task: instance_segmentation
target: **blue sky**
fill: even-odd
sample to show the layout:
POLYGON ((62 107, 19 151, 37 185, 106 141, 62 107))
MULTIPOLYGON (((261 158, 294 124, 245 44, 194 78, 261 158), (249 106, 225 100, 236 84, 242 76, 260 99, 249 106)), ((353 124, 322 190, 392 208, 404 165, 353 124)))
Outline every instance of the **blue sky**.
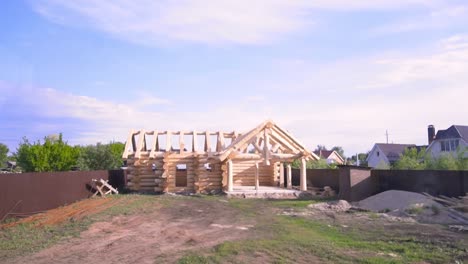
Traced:
POLYGON ((433 123, 437 129, 444 129, 453 124, 467 125, 468 65, 468 3, 464 1, 414 0, 320 0, 316 1, 294 0, 207 1, 201 0, 164 1, 90 0, 51 0, 23 1, 5 0, 0 5, 0 142, 7 144, 13 152, 24 135, 31 141, 62 132, 70 144, 89 144, 114 140, 124 141, 130 129, 210 130, 245 131, 269 118, 287 129, 312 150, 316 145, 343 146, 347 155, 370 150, 375 142, 385 142, 385 130, 389 131, 391 142, 425 144, 427 139, 426 126, 433 123))

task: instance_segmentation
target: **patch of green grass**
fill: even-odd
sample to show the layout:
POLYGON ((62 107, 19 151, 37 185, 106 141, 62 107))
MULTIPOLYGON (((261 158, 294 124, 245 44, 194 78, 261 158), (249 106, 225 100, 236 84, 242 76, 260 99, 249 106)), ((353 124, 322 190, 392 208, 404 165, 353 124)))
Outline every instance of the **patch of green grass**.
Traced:
POLYGON ((110 198, 118 200, 118 203, 96 215, 96 217, 111 217, 119 215, 129 215, 137 213, 149 213, 154 211, 153 206, 161 205, 165 206, 169 205, 170 201, 171 200, 161 196, 147 195, 114 195, 110 198))
POLYGON ((202 256, 197 255, 192 253, 191 253, 187 255, 178 260, 177 264, 200 264, 217 263, 213 258, 209 258, 202 256))
POLYGON ((413 206, 413 207, 406 209, 406 212, 410 214, 415 215, 421 214, 424 210, 425 209, 421 206, 413 206))
POLYGON ((294 199, 290 200, 272 200, 268 201, 270 202, 272 206, 283 208, 306 208, 308 205, 316 203, 321 202, 321 200, 297 200, 294 199))
POLYGON ((369 217, 372 219, 376 219, 380 218, 380 215, 377 213, 373 212, 369 212, 369 217))
POLYGON ((440 214, 440 209, 437 205, 433 204, 434 205, 430 205, 432 206, 430 207, 433 213, 433 215, 437 215, 440 214))
POLYGON ((258 216, 260 212, 256 209, 263 207, 265 202, 264 200, 254 199, 232 199, 228 200, 228 205, 239 210, 244 216, 249 217, 254 217, 258 216))
POLYGON ((0 263, 3 258, 19 256, 27 253, 31 253, 48 247, 59 242, 69 238, 78 236, 80 232, 88 227, 92 221, 88 218, 84 218, 79 221, 69 221, 56 226, 45 226, 40 228, 34 227, 34 223, 22 224, 18 224, 17 226, 5 229, 0 231, 0 263))
POLYGON ((335 263, 408 263, 422 261, 427 261, 433 263, 446 263, 463 254, 463 249, 451 248, 424 242, 413 238, 398 239, 385 241, 379 240, 373 233, 374 239, 370 239, 362 235, 362 231, 344 231, 339 227, 331 226, 318 222, 299 217, 275 216, 270 223, 266 222, 251 230, 258 238, 238 241, 228 241, 215 246, 207 257, 201 259, 207 263, 226 262, 234 262, 238 256, 253 256, 259 253, 270 258, 266 261, 273 263, 295 263, 297 255, 305 260, 318 257, 323 260, 335 263))

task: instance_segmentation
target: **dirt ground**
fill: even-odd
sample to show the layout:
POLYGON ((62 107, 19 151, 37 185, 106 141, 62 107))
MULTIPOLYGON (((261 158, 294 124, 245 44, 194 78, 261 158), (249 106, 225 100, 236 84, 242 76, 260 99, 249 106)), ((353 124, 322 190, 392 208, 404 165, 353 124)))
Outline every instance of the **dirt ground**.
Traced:
POLYGON ((195 198, 182 201, 175 206, 163 207, 151 212, 128 216, 117 216, 108 222, 97 222, 93 224, 77 238, 72 239, 67 242, 53 246, 31 255, 14 259, 11 263, 98 263, 162 263, 176 261, 179 252, 186 250, 194 250, 198 248, 206 248, 214 246, 224 241, 240 239, 248 235, 248 229, 253 226, 253 221, 246 221, 224 202, 214 202, 195 198))
MULTIPOLYGON (((453 232, 442 226, 401 222, 384 218, 376 214, 360 213, 341 213, 313 211, 296 205, 293 201, 281 201, 229 199, 214 196, 206 198, 192 197, 184 197, 164 198, 162 202, 152 202, 144 205, 145 210, 128 213, 115 214, 102 221, 94 222, 77 237, 71 238, 36 252, 17 257, 4 259, 0 261, 6 263, 169 263, 208 263, 204 257, 213 254, 215 248, 221 257, 224 243, 228 241, 240 241, 240 244, 227 246, 240 248, 229 251, 232 256, 228 259, 230 263, 274 262, 287 263, 336 263, 334 257, 318 255, 317 251, 303 252, 303 248, 295 252, 294 243, 304 243, 293 237, 289 248, 285 243, 284 252, 279 251, 276 244, 264 242, 276 232, 278 225, 272 228, 268 225, 278 217, 288 217, 280 221, 289 221, 297 218, 320 222, 320 228, 330 226, 341 232, 363 233, 362 239, 376 240, 391 244, 396 243, 416 242, 442 249, 453 247, 462 260, 467 260, 468 252, 464 255, 462 246, 468 245, 467 234, 453 232), (184 262, 179 260, 191 252, 195 252, 197 256, 184 262), (242 246, 242 241, 246 241, 259 249, 251 250, 242 246)), ((341 252, 351 262, 362 257, 379 257, 392 258, 392 253, 376 252, 345 247, 341 252)), ((306 248, 317 243, 326 243, 321 240, 309 241, 306 248)), ((396 257, 394 263, 407 263, 396 257)), ((429 259, 428 263, 444 263, 437 260, 433 261, 429 259)), ((308 202, 301 201, 305 206, 308 202)))

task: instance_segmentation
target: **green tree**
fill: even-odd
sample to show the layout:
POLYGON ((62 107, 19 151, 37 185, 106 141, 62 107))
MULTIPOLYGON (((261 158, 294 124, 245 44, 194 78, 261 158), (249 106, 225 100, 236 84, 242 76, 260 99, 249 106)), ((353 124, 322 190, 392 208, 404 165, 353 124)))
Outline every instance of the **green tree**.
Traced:
MULTIPOLYGON (((306 166, 307 169, 336 169, 338 168, 336 164, 332 163, 333 164, 327 164, 327 160, 325 159, 321 159, 319 160, 311 160, 307 161, 306 166)), ((295 161, 291 163, 291 167, 294 168, 299 169, 300 167, 300 160, 293 160, 295 161)))
POLYGON ((343 159, 347 159, 345 157, 343 148, 340 146, 335 146, 330 150, 333 150, 337 152, 343 159))
POLYGON ((317 145, 316 149, 313 151, 327 150, 326 146, 324 145, 317 145))
POLYGON ((20 144, 15 155, 19 166, 26 172, 35 172, 58 171, 66 171, 71 169, 76 164, 79 154, 79 148, 68 145, 67 142, 63 141, 62 134, 61 134, 56 138, 46 137, 43 144, 39 141, 34 143, 30 143, 27 138, 23 138, 23 140, 20 144))
POLYGON ((355 155, 353 155, 349 158, 347 158, 347 164, 352 165, 357 165, 358 163, 357 161, 359 160, 359 166, 364 166, 364 167, 368 165, 366 160, 369 153, 369 152, 365 153, 359 153, 355 155))
POLYGON ((452 155, 448 153, 444 153, 437 158, 433 158, 429 156, 427 157, 425 161, 426 167, 425 166, 426 169, 439 170, 457 170, 458 168, 457 163, 457 159, 452 155))
POLYGON ((426 166, 424 160, 425 162, 425 148, 420 149, 419 152, 417 148, 406 148, 399 160, 395 162, 395 163, 392 167, 392 169, 403 170, 418 170, 425 169, 426 166))
POLYGON ((98 143, 95 145, 89 145, 81 148, 80 156, 78 160, 78 165, 81 170, 101 170, 116 169, 120 168, 123 164, 122 155, 125 145, 123 143, 115 142, 111 142, 113 143, 105 144, 98 143))
POLYGON ((8 159, 8 155, 9 149, 5 144, 0 143, 0 168, 6 166, 6 163, 8 159))

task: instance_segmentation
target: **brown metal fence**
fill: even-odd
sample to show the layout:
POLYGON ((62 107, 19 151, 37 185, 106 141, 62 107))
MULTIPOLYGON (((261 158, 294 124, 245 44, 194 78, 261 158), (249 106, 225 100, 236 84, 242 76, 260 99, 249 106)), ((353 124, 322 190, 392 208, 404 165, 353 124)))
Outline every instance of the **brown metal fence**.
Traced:
POLYGON ((123 170, 101 170, 99 171, 80 171, 58 172, 30 173, 8 174, 0 174, 0 219, 3 219, 8 213, 8 216, 22 216, 31 214, 65 205, 89 197, 94 193, 91 191, 92 183, 92 179, 103 179, 108 180, 111 185, 121 189, 125 183, 123 170))

